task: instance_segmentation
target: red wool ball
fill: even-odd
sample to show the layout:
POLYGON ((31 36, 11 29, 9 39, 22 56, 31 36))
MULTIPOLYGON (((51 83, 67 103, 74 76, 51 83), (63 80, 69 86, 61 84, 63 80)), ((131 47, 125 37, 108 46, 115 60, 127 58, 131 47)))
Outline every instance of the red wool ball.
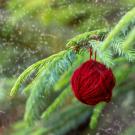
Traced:
POLYGON ((77 98, 77 99, 86 104, 91 105, 95 105, 100 102, 103 101, 108 102, 111 100, 112 94, 112 89, 114 88, 115 84, 115 78, 113 74, 111 69, 107 68, 104 64, 101 63, 96 61, 97 60, 92 60, 90 59, 84 63, 78 68, 75 70, 72 76, 71 81, 72 89, 74 93, 74 94, 77 98))

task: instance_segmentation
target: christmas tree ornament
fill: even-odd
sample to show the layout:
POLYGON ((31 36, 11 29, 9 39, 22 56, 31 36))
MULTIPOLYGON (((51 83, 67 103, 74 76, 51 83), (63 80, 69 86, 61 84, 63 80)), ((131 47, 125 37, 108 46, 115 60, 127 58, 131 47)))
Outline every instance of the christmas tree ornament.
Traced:
POLYGON ((87 61, 83 63, 80 67, 75 70, 72 76, 71 80, 71 84, 73 92, 77 99, 86 104, 91 105, 95 105, 100 102, 102 101, 109 102, 111 99, 112 95, 112 91, 115 85, 115 78, 111 69, 106 67, 105 65, 101 63, 96 61, 96 51, 95 54, 95 60, 91 59, 92 55, 92 48, 90 48, 90 60, 87 61))

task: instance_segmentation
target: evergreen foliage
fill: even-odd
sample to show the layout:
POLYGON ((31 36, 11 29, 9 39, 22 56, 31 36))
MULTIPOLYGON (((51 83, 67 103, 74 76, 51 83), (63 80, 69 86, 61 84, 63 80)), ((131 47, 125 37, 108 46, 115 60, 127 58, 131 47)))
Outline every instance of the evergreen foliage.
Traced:
POLYGON ((51 101, 50 98, 56 93, 53 93, 53 86, 55 83, 60 77, 64 72, 64 71, 68 69, 68 67, 72 65, 72 61, 73 62, 75 58, 75 53, 71 50, 66 51, 68 52, 64 51, 59 53, 57 57, 55 54, 55 58, 53 55, 53 60, 51 55, 51 58, 48 58, 52 61, 49 61, 42 69, 38 74, 37 80, 33 82, 36 82, 33 87, 32 85, 32 90, 31 92, 28 100, 26 106, 25 120, 27 120, 30 122, 34 119, 39 118, 39 117, 43 111, 47 108, 51 101))
MULTIPOLYGON (((12 89, 10 95, 14 97, 22 84, 33 72, 36 74, 32 81, 30 82, 31 84, 26 85, 23 87, 28 89, 24 91, 29 91, 24 118, 26 123, 30 124, 32 126, 26 129, 26 132, 33 135, 32 133, 36 135, 44 134, 48 134, 52 133, 56 135, 62 135, 70 130, 75 128, 85 120, 90 118, 90 128, 96 128, 101 113, 107 104, 101 103, 93 107, 87 106, 80 103, 75 99, 71 92, 70 83, 70 79, 73 72, 82 62, 88 59, 88 54, 87 49, 91 47, 95 51, 97 52, 97 60, 100 61, 109 67, 112 67, 118 82, 116 89, 121 88, 121 84, 126 80, 126 77, 134 71, 134 63, 130 63, 130 61, 134 61, 135 59, 134 43, 135 39, 135 8, 134 8, 126 14, 112 30, 101 29, 94 31, 84 33, 77 36, 70 40, 67 44, 67 50, 60 52, 38 62, 27 68, 19 77, 12 89), (37 121, 42 123, 40 128, 36 126, 37 121), (132 67, 127 69, 128 65, 132 65, 132 67), (34 128, 36 129, 36 132, 34 133, 34 128), (124 70, 121 72, 118 70, 124 70), (69 107, 65 107, 66 104, 69 107), (124 72, 126 70, 128 71, 124 72)), ((119 92, 114 92, 114 96, 118 96, 119 92)))

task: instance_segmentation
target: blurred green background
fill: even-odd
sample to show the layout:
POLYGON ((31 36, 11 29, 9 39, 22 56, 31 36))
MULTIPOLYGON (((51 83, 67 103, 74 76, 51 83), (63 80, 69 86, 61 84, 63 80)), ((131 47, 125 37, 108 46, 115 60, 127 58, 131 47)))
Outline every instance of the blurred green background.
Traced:
MULTIPOLYGON (((10 127, 14 123, 19 120, 23 117, 25 102, 26 98, 22 95, 18 95, 14 100, 9 96, 9 92, 15 81, 20 73, 30 65, 35 62, 41 59, 49 56, 64 49, 67 42, 70 38, 81 33, 97 29, 106 28, 112 28, 126 12, 135 6, 135 0, 0 0, 0 134, 3 134, 4 131, 11 130, 10 127)), ((132 91, 127 94, 123 93, 116 99, 112 103, 107 106, 102 115, 97 130, 93 131, 89 134, 89 130, 83 128, 79 128, 75 130, 67 132, 68 135, 114 135, 118 134, 127 135, 134 135, 135 133, 134 126, 129 125, 130 122, 135 122, 135 103, 132 99, 135 99, 135 92, 132 91), (115 123, 110 123, 112 119, 115 123)), ((83 127, 87 126, 87 121, 83 123, 83 127)), ((133 82, 135 78, 133 74, 132 79, 133 82)))

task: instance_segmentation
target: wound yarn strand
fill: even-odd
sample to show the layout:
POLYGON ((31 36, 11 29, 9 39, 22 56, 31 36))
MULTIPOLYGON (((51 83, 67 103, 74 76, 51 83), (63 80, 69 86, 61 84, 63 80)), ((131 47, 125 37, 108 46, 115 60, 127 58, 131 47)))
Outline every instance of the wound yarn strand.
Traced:
POLYGON ((82 64, 82 65, 75 70, 71 78, 71 84, 73 92, 76 98, 80 101, 85 104, 91 105, 95 105, 98 103, 102 101, 109 102, 111 99, 112 95, 112 91, 115 85, 115 77, 111 69, 106 67, 105 65, 101 63, 96 61, 96 52, 95 53, 95 59, 93 60, 92 61, 92 56, 93 52, 91 47, 89 51, 90 53, 90 59, 82 64))

